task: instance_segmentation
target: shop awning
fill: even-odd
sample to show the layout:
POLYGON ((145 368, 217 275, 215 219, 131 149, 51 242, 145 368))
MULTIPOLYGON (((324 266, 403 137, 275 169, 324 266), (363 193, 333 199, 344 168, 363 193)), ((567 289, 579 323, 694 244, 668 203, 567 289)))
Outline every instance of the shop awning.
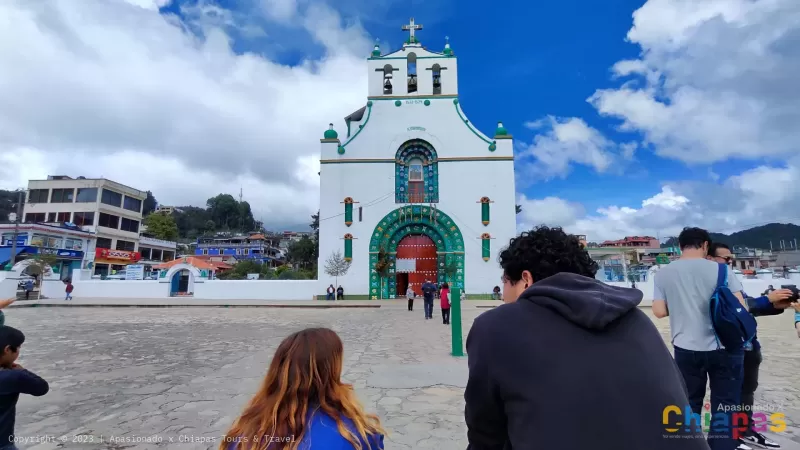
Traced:
POLYGON ((5 266, 11 259, 16 257, 20 253, 26 250, 28 248, 24 246, 19 246, 15 248, 16 253, 12 256, 12 247, 4 247, 0 248, 0 267, 5 266))

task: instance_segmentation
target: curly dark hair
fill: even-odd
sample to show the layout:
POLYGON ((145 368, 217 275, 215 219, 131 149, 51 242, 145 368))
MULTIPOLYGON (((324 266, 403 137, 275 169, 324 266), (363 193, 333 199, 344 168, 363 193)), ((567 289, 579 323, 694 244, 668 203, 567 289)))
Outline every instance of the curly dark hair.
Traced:
POLYGON ((567 234, 559 227, 538 226, 530 231, 511 239, 508 246, 499 253, 499 263, 504 271, 504 277, 514 284, 522 278, 522 272, 526 270, 530 272, 534 281, 539 281, 561 272, 573 273, 593 278, 598 270, 598 266, 581 244, 577 237, 567 234))

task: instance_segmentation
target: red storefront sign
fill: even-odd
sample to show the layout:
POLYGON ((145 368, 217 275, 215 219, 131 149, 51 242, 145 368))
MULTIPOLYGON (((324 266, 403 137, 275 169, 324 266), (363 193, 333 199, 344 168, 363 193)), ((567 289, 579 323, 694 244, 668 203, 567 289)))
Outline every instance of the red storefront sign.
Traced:
POLYGON ((140 260, 141 256, 139 252, 132 252, 128 251, 107 249, 101 248, 96 248, 96 259, 101 260, 116 260, 128 262, 136 262, 140 260))

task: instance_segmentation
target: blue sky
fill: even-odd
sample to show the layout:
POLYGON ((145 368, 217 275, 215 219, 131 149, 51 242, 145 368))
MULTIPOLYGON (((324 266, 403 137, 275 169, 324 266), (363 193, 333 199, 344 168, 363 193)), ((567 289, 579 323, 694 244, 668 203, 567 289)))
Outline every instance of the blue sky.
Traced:
POLYGON ((546 222, 598 240, 633 234, 671 235, 690 223, 726 232, 774 221, 799 221, 800 194, 786 187, 799 181, 800 98, 793 75, 800 70, 799 2, 793 0, 696 2, 683 0, 500 2, 491 6, 469 0, 89 0, 82 2, 56 0, 46 11, 27 1, 0 4, 0 14, 12 17, 13 26, 0 31, 0 42, 27 41, 26 51, 0 50, 0 87, 0 132, 0 188, 13 188, 53 172, 108 177, 153 192, 162 204, 199 204, 219 192, 243 192, 264 221, 276 227, 302 225, 318 201, 316 134, 331 120, 339 120, 364 103, 365 77, 364 62, 376 38, 384 51, 398 48, 407 35, 399 29, 412 16, 426 28, 418 34, 425 46, 440 51, 447 35, 459 60, 460 98, 467 115, 480 129, 490 133, 500 119, 515 137, 520 229, 546 222), (291 97, 296 91, 326 99, 309 114, 291 97))

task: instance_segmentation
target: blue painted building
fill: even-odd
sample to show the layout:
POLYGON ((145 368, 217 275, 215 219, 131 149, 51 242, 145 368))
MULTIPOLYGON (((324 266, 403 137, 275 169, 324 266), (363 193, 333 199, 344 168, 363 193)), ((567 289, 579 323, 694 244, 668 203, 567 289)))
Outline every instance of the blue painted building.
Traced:
POLYGON ((284 256, 279 248, 280 238, 268 237, 262 234, 229 236, 219 235, 213 237, 204 237, 198 238, 194 255, 201 256, 220 257, 224 259, 233 258, 237 260, 253 260, 260 263, 268 264, 272 267, 283 264, 284 256))
POLYGON ((55 263, 52 268, 63 279, 70 277, 73 270, 84 268, 88 261, 87 254, 91 255, 95 248, 96 235, 71 224, 64 224, 59 226, 39 223, 32 224, 26 223, 18 225, 16 237, 16 246, 14 246, 14 224, 0 224, 0 268, 39 254, 47 254, 55 256, 55 263))

